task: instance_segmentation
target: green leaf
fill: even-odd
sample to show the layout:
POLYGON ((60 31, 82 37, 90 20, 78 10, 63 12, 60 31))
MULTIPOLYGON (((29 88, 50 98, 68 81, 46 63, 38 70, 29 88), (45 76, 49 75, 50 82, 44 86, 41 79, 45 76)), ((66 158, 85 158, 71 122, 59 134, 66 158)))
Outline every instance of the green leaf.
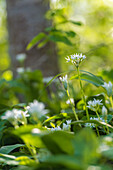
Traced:
POLYGON ((45 128, 40 128, 40 126, 36 125, 29 125, 25 126, 24 127, 22 126, 17 129, 13 131, 14 134, 18 136, 26 143, 30 145, 36 146, 36 147, 40 148, 44 148, 45 146, 40 137, 40 135, 38 136, 39 135, 34 135, 32 134, 32 130, 36 128, 41 130, 44 131, 45 131, 45 128))
POLYGON ((61 42, 67 45, 71 46, 72 44, 70 40, 65 36, 61 34, 54 33, 54 34, 48 36, 49 40, 50 40, 54 42, 61 42))
POLYGON ((0 165, 4 165, 2 166, 7 165, 11 165, 15 166, 18 165, 18 162, 16 161, 3 158, 0 158, 0 165))
POLYGON ((47 39, 44 40, 37 45, 38 48, 40 48, 44 47, 49 40, 47 39))
POLYGON ((9 109, 11 108, 9 106, 4 104, 0 104, 0 113, 2 113, 9 109))
POLYGON ((75 37, 76 35, 77 34, 73 31, 68 31, 64 33, 68 34, 66 35, 70 37, 75 37))
POLYGON ((46 34, 42 32, 40 33, 32 39, 30 43, 28 44, 26 49, 29 50, 35 45, 39 42, 37 41, 39 41, 47 36, 46 35, 46 34))
POLYGON ((80 22, 69 20, 68 22, 72 23, 72 24, 80 26, 82 25, 84 25, 80 22))
POLYGON ((59 165, 67 168, 75 170, 74 169, 78 170, 76 169, 83 169, 84 167, 79 159, 78 161, 75 156, 65 155, 54 155, 56 156, 53 155, 51 156, 44 161, 47 163, 49 163, 49 166, 51 164, 55 165, 59 165))
POLYGON ((98 154, 97 152, 98 146, 98 142, 97 138, 95 134, 92 130, 88 128, 85 128, 78 133, 73 141, 74 150, 74 154, 78 160, 80 159, 82 163, 83 164, 87 164, 95 158, 96 158, 98 154))
POLYGON ((22 144, 17 144, 13 145, 3 146, 0 148, 0 153, 7 154, 8 154, 15 149, 21 147, 25 145, 22 144))
MULTIPOLYGON (((108 159, 113 160, 113 147, 110 147, 108 146, 108 148, 106 148, 107 149, 102 152, 102 154, 104 157, 107 157, 108 159)), ((107 146, 106 146, 107 147, 107 146)))
POLYGON ((16 159, 16 157, 12 155, 8 155, 6 154, 0 153, 0 157, 2 157, 8 159, 16 159))
MULTIPOLYGON (((98 87, 99 86, 103 85, 104 84, 104 80, 100 77, 98 77, 89 72, 81 70, 81 72, 85 72, 80 74, 81 80, 84 80, 98 87)), ((70 80, 77 79, 78 79, 78 75, 74 75, 76 76, 72 76, 70 79, 70 80)))
POLYGON ((62 154, 64 153, 73 154, 73 152, 72 139, 74 138, 74 134, 68 132, 62 131, 54 131, 50 133, 42 136, 41 138, 44 143, 49 150, 54 154, 62 154))
MULTIPOLYGON (((35 165, 36 166, 36 162, 33 159, 31 159, 28 157, 27 156, 20 156, 20 157, 18 157, 15 160, 18 161, 20 165, 29 165, 29 166, 32 166, 35 165)), ((37 160, 38 161, 38 160, 37 160)), ((38 163, 38 162, 37 163, 38 163)))
POLYGON ((67 113, 60 113, 60 114, 53 116, 44 121, 44 123, 42 124, 44 124, 52 120, 64 118, 68 118, 69 117, 67 113))

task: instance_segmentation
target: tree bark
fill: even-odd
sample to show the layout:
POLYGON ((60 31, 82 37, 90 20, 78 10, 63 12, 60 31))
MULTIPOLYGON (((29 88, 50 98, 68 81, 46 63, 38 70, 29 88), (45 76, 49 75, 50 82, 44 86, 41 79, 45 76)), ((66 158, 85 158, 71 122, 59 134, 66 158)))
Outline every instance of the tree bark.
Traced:
POLYGON ((48 1, 42 0, 6 0, 7 6, 7 18, 8 22, 9 42, 9 47, 10 45, 9 52, 11 57, 12 65, 12 69, 14 73, 14 76, 16 76, 16 68, 18 67, 18 63, 16 60, 16 55, 20 53, 25 53, 27 54, 27 58, 25 61, 25 67, 29 67, 34 70, 39 68, 42 72, 44 77, 52 76, 58 74, 58 62, 55 47, 55 45, 51 43, 47 43, 43 48, 39 49, 36 48, 36 46, 29 51, 26 51, 26 47, 28 43, 32 40, 32 38, 38 34, 38 33, 43 32, 46 27, 50 26, 50 24, 45 18, 45 14, 46 12, 49 8, 49 3, 46 2, 48 1))

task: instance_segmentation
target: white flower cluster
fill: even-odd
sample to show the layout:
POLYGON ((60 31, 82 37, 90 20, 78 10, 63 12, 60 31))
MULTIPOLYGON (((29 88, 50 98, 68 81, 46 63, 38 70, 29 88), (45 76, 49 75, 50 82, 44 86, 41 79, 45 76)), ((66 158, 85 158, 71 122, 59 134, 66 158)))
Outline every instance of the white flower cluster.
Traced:
POLYGON ((105 106, 103 106, 102 109, 102 115, 105 116, 107 115, 107 110, 105 106))
POLYGON ((18 75, 19 74, 23 74, 25 71, 26 70, 22 67, 18 67, 17 70, 18 75))
POLYGON ((70 127, 71 120, 67 120, 65 124, 64 122, 63 125, 62 130, 60 126, 54 127, 56 128, 51 128, 51 131, 58 131, 59 130, 70 131, 71 125, 70 127))
POLYGON ((30 116, 27 111, 18 110, 16 109, 12 109, 14 110, 10 110, 6 111, 4 116, 1 116, 1 119, 6 120, 7 120, 12 124, 15 126, 19 124, 17 123, 20 122, 23 124, 25 123, 25 118, 30 116))
POLYGON ((16 54, 16 58, 19 62, 23 62, 26 58, 26 54, 25 53, 21 53, 17 55, 16 54))
POLYGON ((67 83, 67 78, 68 78, 66 74, 65 76, 61 77, 59 77, 60 81, 63 82, 67 83))
POLYGON ((68 77, 66 74, 64 77, 59 77, 59 79, 62 83, 65 89, 67 90, 68 77))
POLYGON ((72 104, 70 103, 74 104, 74 100, 75 99, 71 98, 67 100, 66 103, 67 104, 72 104))
MULTIPOLYGON (((106 121, 102 118, 98 119, 100 118, 90 117, 90 120, 95 120, 103 122, 104 122, 106 121)), ((85 123, 85 127, 87 127, 94 128, 95 126, 95 124, 93 123, 85 123)))
POLYGON ((32 104, 31 102, 28 107, 27 105, 27 108, 26 108, 30 114, 33 119, 37 121, 40 117, 48 113, 48 111, 49 110, 45 109, 45 105, 41 102, 39 102, 36 100, 34 100, 32 104))
POLYGON ((104 87, 106 90, 109 97, 112 96, 112 84, 109 80, 109 83, 104 82, 104 85, 101 86, 104 87))
POLYGON ((70 131, 71 125, 70 127, 71 120, 67 120, 66 123, 63 123, 63 130, 66 131, 70 131))
POLYGON ((66 57, 68 58, 64 58, 68 61, 66 62, 70 62, 73 63, 77 68, 80 64, 86 57, 84 54, 83 56, 81 52, 81 54, 76 54, 78 53, 68 56, 66 57))
POLYGON ((104 105, 100 102, 103 100, 96 100, 95 97, 93 101, 88 101, 88 106, 87 107, 92 110, 95 111, 97 110, 100 105, 104 105))

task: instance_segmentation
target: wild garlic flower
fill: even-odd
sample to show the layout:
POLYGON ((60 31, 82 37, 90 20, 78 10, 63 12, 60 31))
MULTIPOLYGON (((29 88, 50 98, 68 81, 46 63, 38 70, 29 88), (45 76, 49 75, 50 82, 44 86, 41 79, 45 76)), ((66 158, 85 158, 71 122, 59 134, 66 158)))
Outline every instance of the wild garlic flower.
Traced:
POLYGON ((16 54, 16 59, 20 62, 24 62, 24 61, 26 58, 26 54, 25 53, 21 53, 17 55, 16 54))
POLYGON ((107 110, 105 106, 103 106, 102 109, 102 115, 105 116, 107 115, 107 110))
MULTIPOLYGON (((97 126, 93 123, 85 123, 85 127, 95 128, 93 127, 97 126)), ((95 120, 103 122, 104 122, 106 121, 102 118, 98 119, 100 118, 90 117, 90 120, 95 120)))
POLYGON ((24 122, 26 117, 29 117, 29 113, 28 115, 27 111, 18 110, 16 109, 12 109, 14 110, 9 111, 11 110, 6 111, 4 116, 1 117, 1 119, 6 120, 8 120, 10 123, 14 125, 14 126, 18 124, 18 122, 20 122, 24 124, 26 122, 24 122))
POLYGON ((32 104, 31 102, 29 105, 30 106, 26 108, 28 108, 28 111, 34 120, 36 120, 40 118, 42 116, 48 113, 48 111, 49 110, 45 109, 45 105, 41 102, 39 102, 36 100, 34 100, 32 104))
POLYGON ((102 100, 96 100, 95 97, 93 101, 88 101, 88 106, 87 107, 92 110, 94 111, 98 111, 96 110, 98 109, 100 105, 104 105, 100 102, 102 102, 102 100))
POLYGON ((67 75, 68 74, 64 75, 66 76, 60 77, 59 78, 61 82, 66 82, 67 84, 67 77, 68 79, 67 75))
POLYGON ((106 89, 107 93, 107 94, 109 97, 112 96, 112 84, 109 80, 109 83, 104 82, 104 85, 101 86, 104 87, 106 89))
POLYGON ((23 74, 25 71, 26 70, 22 67, 18 67, 16 71, 17 71, 18 74, 23 74))
POLYGON ((71 120, 67 120, 66 123, 63 123, 63 130, 66 131, 70 131, 71 127, 70 122, 71 124, 71 120))
POLYGON ((71 104, 72 103, 73 104, 74 104, 74 100, 75 99, 71 98, 67 100, 66 103, 67 104, 71 104), (70 103, 70 102, 71 102, 71 103, 70 103))
POLYGON ((63 130, 59 127, 61 126, 58 126, 54 128, 49 129, 52 131, 54 131, 63 130))
POLYGON ((67 90, 68 77, 67 74, 63 77, 59 77, 59 79, 62 83, 65 89, 67 90))
POLYGON ((60 128, 62 127, 58 126, 54 128, 49 128, 49 130, 54 131, 62 130, 67 131, 70 131, 71 127, 70 122, 71 124, 71 120, 66 120, 66 123, 63 123, 62 129, 60 128))
POLYGON ((64 58, 68 61, 66 62, 71 62, 73 64, 77 67, 79 67, 80 63, 87 57, 84 55, 83 56, 81 52, 81 54, 76 54, 78 53, 68 56, 66 57, 68 58, 64 58))

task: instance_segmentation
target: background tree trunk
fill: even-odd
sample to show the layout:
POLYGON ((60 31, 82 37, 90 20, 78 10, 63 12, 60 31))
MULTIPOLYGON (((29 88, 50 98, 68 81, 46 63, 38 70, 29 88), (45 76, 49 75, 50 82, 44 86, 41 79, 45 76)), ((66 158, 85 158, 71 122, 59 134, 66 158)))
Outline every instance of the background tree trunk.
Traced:
POLYGON ((18 67, 18 63, 16 60, 16 55, 20 53, 25 53, 27 54, 27 58, 25 62, 25 67, 29 67, 34 70, 39 68, 42 72, 44 77, 52 76, 57 74, 58 70, 57 57, 55 49, 55 45, 51 43, 48 43, 47 45, 40 49, 38 49, 35 47, 29 51, 28 52, 25 50, 27 45, 31 40, 31 39, 39 33, 43 31, 45 31, 43 30, 51 24, 46 20, 44 16, 46 12, 49 8, 49 3, 46 2, 48 1, 42 0, 6 0, 7 4, 7 14, 8 24, 9 40, 9 44, 10 48, 9 50, 12 62, 12 69, 14 73, 14 77, 16 74, 16 68, 18 67))

